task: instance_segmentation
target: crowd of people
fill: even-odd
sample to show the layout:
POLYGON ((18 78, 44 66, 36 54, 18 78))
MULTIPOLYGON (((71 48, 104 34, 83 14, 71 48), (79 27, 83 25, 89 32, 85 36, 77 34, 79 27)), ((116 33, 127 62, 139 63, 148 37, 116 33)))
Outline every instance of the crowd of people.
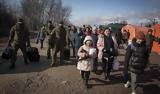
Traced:
MULTIPOLYGON (((62 20, 58 26, 54 26, 52 22, 53 21, 49 21, 47 25, 43 25, 39 32, 38 32, 36 44, 40 42, 41 46, 40 47, 42 50, 44 46, 43 43, 46 38, 48 40, 47 57, 48 59, 52 59, 51 66, 54 67, 57 63, 57 53, 60 52, 60 64, 65 64, 64 59, 65 55, 64 52, 65 48, 72 49, 73 54, 73 58, 76 58, 76 63, 74 62, 77 66, 77 69, 81 71, 80 72, 81 76, 85 83, 85 85, 88 89, 88 82, 90 75, 91 71, 95 72, 95 74, 98 70, 97 66, 101 66, 104 74, 104 79, 106 80, 110 80, 110 72, 112 71, 113 65, 114 60, 118 60, 117 56, 119 55, 118 50, 119 46, 123 43, 123 44, 127 45, 126 50, 124 66, 124 75, 125 87, 128 88, 131 81, 132 93, 133 94, 137 94, 137 82, 138 78, 143 72, 148 63, 148 59, 150 54, 154 39, 152 35, 153 30, 149 28, 148 34, 145 36, 143 32, 138 32, 137 36, 133 39, 131 43, 128 43, 129 33, 125 31, 123 33, 119 31, 115 33, 112 32, 112 28, 108 27, 108 28, 99 27, 95 25, 93 26, 88 25, 84 25, 81 27, 77 27, 73 25, 65 26, 62 20)), ((27 28, 24 23, 23 19, 19 19, 17 23, 13 26, 11 30, 9 39, 8 46, 12 46, 14 50, 13 53, 11 60, 11 64, 10 69, 16 68, 15 67, 15 65, 17 54, 18 49, 20 48, 23 54, 25 64, 28 64, 26 52, 26 47, 30 47, 29 34, 29 32, 27 28)))

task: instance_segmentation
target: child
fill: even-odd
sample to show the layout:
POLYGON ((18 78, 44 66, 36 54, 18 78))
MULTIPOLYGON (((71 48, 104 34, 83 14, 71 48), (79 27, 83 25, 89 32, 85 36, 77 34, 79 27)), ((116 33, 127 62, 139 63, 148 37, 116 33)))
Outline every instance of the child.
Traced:
POLYGON ((85 80, 85 85, 88 89, 88 82, 90 74, 91 73, 89 72, 93 70, 93 66, 94 60, 96 57, 96 50, 97 49, 93 48, 93 41, 91 37, 92 36, 86 36, 85 40, 84 41, 84 45, 79 48, 78 53, 79 58, 78 62, 77 69, 80 70, 82 79, 85 80))

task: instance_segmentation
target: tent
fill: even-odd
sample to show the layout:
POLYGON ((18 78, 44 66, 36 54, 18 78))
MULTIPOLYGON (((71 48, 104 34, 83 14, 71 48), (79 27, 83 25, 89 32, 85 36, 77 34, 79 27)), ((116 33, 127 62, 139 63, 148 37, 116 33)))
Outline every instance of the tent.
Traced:
POLYGON ((121 29, 122 32, 126 31, 130 33, 129 42, 130 43, 135 36, 136 38, 137 33, 140 32, 144 32, 142 33, 147 34, 148 30, 148 28, 146 27, 141 26, 137 26, 129 24, 125 26, 121 29))
MULTIPOLYGON (((130 33, 129 41, 130 41, 135 37, 136 37, 137 32, 142 32, 146 35, 148 31, 149 28, 140 26, 137 26, 129 24, 125 26, 124 26, 121 31, 124 32, 124 30, 125 30, 130 33)), ((150 29, 153 29, 153 35, 156 37, 160 37, 160 24, 157 24, 151 27, 153 28, 150 29)), ((152 51, 156 52, 156 53, 160 54, 160 44, 158 42, 154 42, 153 45, 152 51)))
MULTIPOLYGON (((153 32, 154 30, 153 34, 155 37, 159 37, 160 39, 160 24, 155 24, 157 25, 152 26, 153 32)), ((153 45, 153 46, 152 50, 157 53, 160 54, 160 44, 158 42, 154 42, 153 45)))

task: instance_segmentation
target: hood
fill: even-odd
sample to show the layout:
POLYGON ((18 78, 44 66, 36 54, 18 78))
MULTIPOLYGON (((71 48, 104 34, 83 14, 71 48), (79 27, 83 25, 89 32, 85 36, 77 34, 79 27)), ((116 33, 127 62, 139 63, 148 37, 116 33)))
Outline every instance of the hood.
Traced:
POLYGON ((92 41, 93 43, 93 40, 91 36, 86 36, 83 42, 84 45, 86 41, 92 41))

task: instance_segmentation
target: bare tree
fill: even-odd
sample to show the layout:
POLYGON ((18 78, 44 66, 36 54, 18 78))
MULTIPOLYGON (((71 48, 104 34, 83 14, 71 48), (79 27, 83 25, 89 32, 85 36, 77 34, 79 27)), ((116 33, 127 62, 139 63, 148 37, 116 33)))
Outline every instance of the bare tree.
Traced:
POLYGON ((29 22, 26 22, 30 25, 31 29, 36 29, 37 26, 41 26, 40 25, 45 23, 49 20, 53 21, 55 25, 56 24, 58 23, 62 20, 67 21, 69 21, 69 18, 71 13, 71 9, 72 8, 63 6, 62 1, 63 0, 23 0, 21 1, 22 11, 24 16, 27 20, 29 22))
POLYGON ((21 4, 22 8, 22 11, 25 18, 28 19, 28 23, 30 24, 32 29, 37 29, 37 26, 39 26, 44 23, 43 22, 44 11, 48 3, 48 0, 22 0, 21 4))

